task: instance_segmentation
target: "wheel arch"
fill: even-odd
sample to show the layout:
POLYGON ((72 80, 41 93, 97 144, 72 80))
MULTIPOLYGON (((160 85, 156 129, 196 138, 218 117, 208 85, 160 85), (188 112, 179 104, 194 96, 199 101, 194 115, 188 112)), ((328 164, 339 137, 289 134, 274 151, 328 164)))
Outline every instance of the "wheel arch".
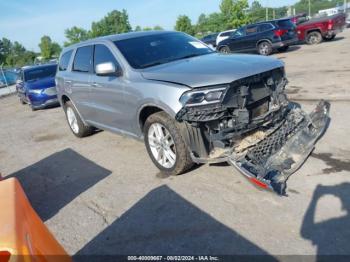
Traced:
POLYGON ((170 114, 166 108, 160 105, 154 104, 144 104, 138 111, 137 117, 138 121, 138 127, 139 127, 142 134, 143 134, 144 125, 148 117, 153 114, 159 112, 164 112, 170 116, 173 114, 170 114))
POLYGON ((267 42, 271 44, 272 46, 272 44, 271 40, 267 39, 263 38, 265 39, 261 39, 257 41, 256 45, 257 49, 259 45, 263 42, 267 42))
POLYGON ((68 96, 69 95, 64 94, 60 97, 60 102, 63 109, 65 112, 65 104, 69 101, 70 101, 79 115, 80 118, 85 126, 89 126, 88 125, 85 120, 82 116, 73 100, 68 96))

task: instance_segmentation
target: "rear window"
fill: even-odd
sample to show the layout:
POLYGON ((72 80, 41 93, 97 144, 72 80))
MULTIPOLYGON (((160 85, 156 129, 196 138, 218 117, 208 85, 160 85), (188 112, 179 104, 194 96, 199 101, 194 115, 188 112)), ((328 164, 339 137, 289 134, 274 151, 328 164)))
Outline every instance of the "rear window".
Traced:
POLYGON ((221 34, 220 36, 232 36, 230 35, 234 32, 229 31, 231 32, 226 32, 221 34))
POLYGON ((273 26, 270 24, 262 24, 260 25, 259 26, 259 32, 263 32, 273 29, 273 26))
POLYGON ((92 66, 93 50, 93 46, 85 46, 77 49, 74 60, 73 67, 73 71, 82 72, 92 72, 92 66))
POLYGON ((69 50, 71 51, 68 51, 62 55, 60 60, 59 63, 59 71, 66 71, 68 67, 69 63, 73 50, 69 50))
POLYGON ((285 20, 281 20, 277 21, 277 25, 282 28, 294 28, 295 26, 293 22, 289 19, 285 20))

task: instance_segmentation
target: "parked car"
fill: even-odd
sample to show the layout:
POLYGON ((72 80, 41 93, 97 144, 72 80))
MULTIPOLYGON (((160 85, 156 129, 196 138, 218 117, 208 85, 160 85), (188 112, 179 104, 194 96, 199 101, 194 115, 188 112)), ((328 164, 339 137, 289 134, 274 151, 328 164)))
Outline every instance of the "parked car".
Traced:
POLYGON ((17 93, 19 97, 22 104, 29 104, 33 110, 41 109, 46 107, 60 104, 57 98, 57 93, 55 85, 55 76, 57 69, 57 64, 47 64, 49 65, 31 66, 22 68, 20 74, 20 78, 17 82, 16 87, 17 93))
POLYGON ((236 30, 237 29, 232 29, 230 30, 224 31, 219 33, 216 39, 216 46, 222 41, 229 38, 236 30))
POLYGON ((200 40, 210 46, 211 46, 215 48, 216 46, 216 41, 218 34, 219 33, 212 33, 214 34, 210 34, 206 36, 205 36, 202 38, 200 40))
POLYGON ((245 26, 240 28, 229 38, 223 41, 217 46, 217 50, 224 53, 239 52, 249 52, 256 51, 262 55, 270 55, 275 50, 282 52, 288 50, 289 46, 296 43, 298 40, 296 33, 296 28, 290 19, 279 19, 281 20, 276 20, 258 23, 245 26))
POLYGON ((300 41, 304 41, 308 44, 312 45, 321 43, 323 40, 328 41, 333 40, 337 34, 341 32, 345 28, 346 24, 346 14, 340 13, 335 15, 331 16, 322 17, 309 20, 305 22, 298 24, 297 31, 298 37, 300 41))
POLYGON ((59 68, 56 76, 58 97, 65 113, 69 127, 75 136, 82 137, 92 134, 94 127, 131 136, 144 141, 149 155, 154 164, 163 172, 169 175, 178 175, 190 169, 194 163, 228 162, 236 167, 253 182, 265 188, 271 188, 280 194, 284 194, 286 180, 305 160, 324 131, 328 121, 329 104, 322 101, 308 117, 297 105, 288 102, 284 90, 287 83, 283 62, 273 58, 251 55, 229 55, 216 52, 191 36, 178 32, 154 31, 152 32, 136 32, 103 37, 76 44, 64 49, 60 57, 59 68))

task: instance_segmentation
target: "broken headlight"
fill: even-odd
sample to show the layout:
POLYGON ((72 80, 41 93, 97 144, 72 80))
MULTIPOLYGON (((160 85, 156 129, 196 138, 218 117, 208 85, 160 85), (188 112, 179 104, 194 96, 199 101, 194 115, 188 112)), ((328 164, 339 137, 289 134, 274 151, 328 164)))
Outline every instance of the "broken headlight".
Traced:
POLYGON ((189 106, 202 105, 216 103, 220 102, 225 92, 225 90, 230 86, 226 85, 220 85, 202 89, 197 89, 185 92, 180 98, 179 100, 183 106, 189 106))

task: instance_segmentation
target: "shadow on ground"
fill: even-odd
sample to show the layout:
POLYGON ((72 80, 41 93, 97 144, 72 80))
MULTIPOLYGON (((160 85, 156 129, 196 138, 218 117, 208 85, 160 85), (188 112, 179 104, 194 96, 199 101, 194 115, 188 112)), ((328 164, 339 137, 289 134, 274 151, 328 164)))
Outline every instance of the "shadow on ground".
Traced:
MULTIPOLYGON (((229 254, 250 255, 250 260, 255 254, 255 258, 264 258, 264 261, 277 261, 274 257, 270 256, 263 250, 230 228, 219 222, 186 200, 166 186, 162 186, 153 190, 133 206, 118 219, 88 243, 75 255, 74 259, 83 261, 87 255, 100 255, 95 257, 96 261, 106 261, 108 257, 102 257, 100 256, 127 255, 133 254, 152 255, 156 254, 169 255, 191 255, 208 254, 225 255, 229 254)), ((246 261, 249 261, 248 257, 243 257, 246 261)), ((89 256, 89 261, 94 257, 89 256)), ((109 257, 111 261, 114 257, 109 257)))
POLYGON ((332 186, 326 186, 318 185, 314 193, 307 211, 305 214, 301 230, 302 237, 311 241, 317 248, 317 261, 349 261, 350 255, 350 246, 349 242, 350 238, 350 183, 343 183, 343 184, 332 186), (316 206, 319 200, 326 195, 332 195, 339 198, 341 202, 343 211, 344 210, 348 212, 345 216, 329 219, 321 222, 315 223, 316 206), (327 255, 334 255, 331 257, 327 257, 327 255), (347 255, 343 257, 338 255, 347 255), (333 256, 337 255, 337 257, 333 256))
POLYGON ((9 176, 10 177, 16 177, 20 182, 31 204, 43 221, 50 219, 62 208, 82 193, 112 173, 104 168, 87 159, 71 149, 66 149, 56 153, 40 161, 9 176))

